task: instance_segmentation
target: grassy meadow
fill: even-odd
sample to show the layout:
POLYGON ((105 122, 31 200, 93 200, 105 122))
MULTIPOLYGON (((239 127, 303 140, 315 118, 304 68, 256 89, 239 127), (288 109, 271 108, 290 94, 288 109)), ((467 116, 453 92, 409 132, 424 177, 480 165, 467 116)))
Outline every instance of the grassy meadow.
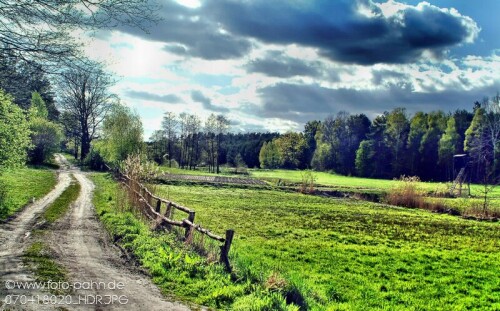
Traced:
POLYGON ((458 217, 436 214, 420 210, 399 208, 366 202, 323 198, 295 193, 284 193, 279 191, 238 189, 203 186, 160 186, 160 194, 197 211, 196 221, 207 227, 221 230, 231 228, 236 230, 234 248, 237 265, 250 270, 267 283, 277 275, 296 285, 305 299, 309 310, 349 310, 374 309, 437 310, 500 309, 500 280, 497 276, 500 272, 500 224, 464 220, 458 217))
POLYGON ((56 183, 56 172, 43 167, 37 168, 26 167, 28 168, 23 168, 8 170, 0 174, 0 182, 5 189, 6 197, 4 206, 0 206, 0 219, 4 219, 10 216, 23 207, 32 201, 32 198, 39 199, 52 190, 56 183))
MULTIPOLYGON (((220 235, 227 229, 234 229, 236 233, 230 257, 235 270, 231 277, 211 258, 200 256, 191 249, 175 241, 172 235, 150 231, 150 226, 128 210, 117 208, 124 199, 109 176, 95 173, 92 178, 97 185, 95 204, 101 219, 119 242, 135 254, 142 265, 146 267, 165 294, 218 309, 245 310, 410 310, 498 310, 500 304, 500 223, 469 220, 460 217, 355 200, 322 197, 272 189, 184 184, 152 185, 158 195, 196 210, 196 222, 220 235)), ((351 189, 375 189, 381 193, 389 191, 397 182, 393 181, 345 177, 326 173, 316 173, 317 183, 335 185, 351 189)), ((282 176, 293 182, 301 180, 301 171, 259 171, 259 178, 271 179, 282 176)), ((455 199, 435 198, 449 201, 457 205, 471 203, 470 199, 455 199)), ((419 187, 427 191, 439 184, 420 183, 419 187)), ((174 219, 182 219, 186 215, 178 210, 174 215, 174 219)), ((498 189, 494 190, 491 203, 495 202, 498 189)), ((257 171, 250 171, 254 177, 257 171)))

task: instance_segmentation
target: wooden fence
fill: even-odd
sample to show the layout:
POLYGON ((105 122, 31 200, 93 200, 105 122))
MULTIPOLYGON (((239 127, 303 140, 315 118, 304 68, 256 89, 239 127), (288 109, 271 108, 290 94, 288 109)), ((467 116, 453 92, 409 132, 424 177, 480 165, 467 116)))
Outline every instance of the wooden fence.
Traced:
POLYGON ((171 201, 156 196, 141 183, 120 172, 117 172, 123 183, 134 197, 134 202, 140 202, 142 206, 141 211, 146 217, 155 222, 155 230, 170 230, 174 226, 185 229, 184 238, 186 241, 193 234, 195 230, 201 234, 205 235, 214 240, 223 243, 220 247, 220 257, 219 262, 225 265, 226 269, 231 273, 231 268, 228 256, 234 235, 234 230, 230 229, 226 231, 225 237, 219 236, 195 223, 195 211, 171 201), (174 209, 178 210, 187 214, 187 218, 177 221, 173 219, 173 213, 174 209), (162 205, 166 206, 166 211, 162 216, 161 211, 162 205))

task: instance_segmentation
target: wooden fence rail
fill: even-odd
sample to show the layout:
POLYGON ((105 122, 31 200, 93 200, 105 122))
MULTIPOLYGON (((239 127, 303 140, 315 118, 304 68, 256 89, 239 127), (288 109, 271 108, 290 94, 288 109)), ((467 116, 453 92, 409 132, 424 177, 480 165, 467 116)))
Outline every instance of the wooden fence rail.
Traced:
POLYGON ((231 273, 231 267, 228 257, 234 234, 234 230, 226 230, 226 235, 223 237, 217 235, 195 223, 195 211, 171 201, 162 198, 154 195, 149 189, 141 183, 118 171, 117 172, 122 180, 122 184, 126 186, 133 194, 137 202, 141 202, 145 208, 141 210, 146 217, 155 222, 155 230, 167 229, 169 230, 174 226, 185 228, 184 239, 186 240, 192 235, 194 230, 216 241, 224 243, 220 248, 221 252, 219 262, 225 265, 226 269, 231 273), (187 218, 177 221, 172 219, 173 208, 187 214, 187 218), (165 204, 166 210, 164 215, 161 214, 161 206, 165 204))

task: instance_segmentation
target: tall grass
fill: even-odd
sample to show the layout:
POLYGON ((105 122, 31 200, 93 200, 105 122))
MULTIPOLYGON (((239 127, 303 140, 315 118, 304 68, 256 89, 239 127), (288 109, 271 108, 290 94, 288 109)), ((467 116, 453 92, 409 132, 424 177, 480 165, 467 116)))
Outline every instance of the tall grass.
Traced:
POLYGON ((419 177, 415 176, 401 176, 398 182, 391 188, 386 196, 386 202, 389 204, 403 207, 414 208, 425 208, 424 193, 422 190, 418 188, 418 184, 420 181, 419 177))

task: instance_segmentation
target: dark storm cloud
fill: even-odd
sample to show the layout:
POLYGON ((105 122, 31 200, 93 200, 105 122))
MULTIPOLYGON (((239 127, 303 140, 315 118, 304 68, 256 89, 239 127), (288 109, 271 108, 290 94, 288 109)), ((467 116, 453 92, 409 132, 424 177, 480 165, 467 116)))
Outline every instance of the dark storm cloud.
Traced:
POLYGON ((442 54, 445 49, 465 42, 476 35, 478 28, 476 23, 469 18, 448 12, 424 3, 419 9, 411 7, 392 17, 384 17, 380 9, 369 0, 360 0, 356 1, 346 0, 333 1, 329 0, 307 1, 270 1, 260 0, 252 1, 210 0, 201 8, 208 17, 220 23, 233 34, 257 39, 267 43, 282 44, 296 44, 318 48, 321 54, 333 60, 368 65, 378 63, 410 63, 421 57, 424 51, 429 51, 436 55, 442 54), (358 7, 362 5, 372 11, 372 16, 361 15, 358 7))
POLYGON ((160 95, 142 91, 138 91, 129 90, 125 91, 125 95, 131 98, 138 99, 153 101, 169 103, 178 103, 182 102, 182 99, 176 95, 172 94, 164 95, 160 95))
POLYGON ((296 76, 308 76, 317 77, 321 74, 318 68, 318 64, 313 64, 305 62, 299 59, 289 57, 284 55, 278 51, 271 51, 263 58, 254 60, 248 63, 246 67, 248 72, 253 72, 262 73, 268 76, 274 77, 285 78, 296 76))
POLYGON ((324 88, 318 85, 300 85, 281 83, 260 90, 263 106, 251 106, 245 112, 264 118, 278 118, 303 123, 313 119, 322 120, 327 116, 342 111, 348 111, 353 114, 363 113, 371 117, 397 107, 405 107, 409 113, 420 111, 428 111, 440 109, 446 112, 458 109, 466 109, 471 110, 474 102, 495 93, 500 87, 500 82, 495 85, 488 87, 475 89, 465 92, 459 89, 452 89, 429 93, 422 93, 414 92, 411 84, 405 83, 397 84, 389 84, 387 88, 376 90, 359 90, 343 88, 337 89, 324 88))
POLYGON ((191 97, 193 101, 197 102, 202 104, 203 108, 210 111, 222 113, 226 113, 230 111, 228 108, 213 105, 210 99, 211 98, 206 97, 204 94, 199 91, 192 91, 191 93, 191 97))
POLYGON ((212 60, 218 59, 237 58, 243 56, 250 50, 251 46, 248 40, 225 33, 221 32, 216 21, 208 19, 200 9, 193 9, 185 7, 172 1, 165 1, 162 5, 161 11, 158 13, 162 19, 156 26, 150 28, 148 33, 144 33, 141 29, 121 25, 120 30, 146 39, 167 43, 165 49, 174 53, 188 56, 192 56, 212 60))

